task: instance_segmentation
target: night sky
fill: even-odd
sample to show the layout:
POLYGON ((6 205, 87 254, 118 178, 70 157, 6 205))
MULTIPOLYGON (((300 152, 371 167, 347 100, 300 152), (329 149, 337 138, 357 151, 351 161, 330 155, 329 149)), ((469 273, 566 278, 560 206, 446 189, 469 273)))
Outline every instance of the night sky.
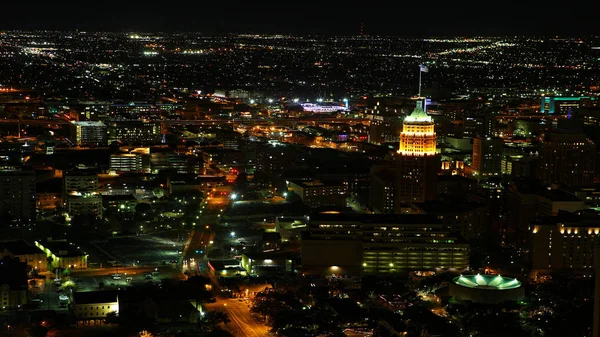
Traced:
POLYGON ((571 1, 568 6, 536 5, 523 5, 519 7, 498 2, 497 9, 492 1, 481 1, 478 5, 460 6, 435 6, 435 2, 428 1, 429 7, 403 6, 404 1, 387 1, 385 6, 382 2, 364 1, 359 7, 358 2, 347 2, 346 6, 335 6, 313 1, 271 1, 274 5, 265 5, 255 1, 165 1, 149 0, 144 2, 120 1, 81 1, 79 7, 68 4, 51 4, 47 1, 12 1, 1 5, 0 29, 18 29, 140 31, 193 31, 205 33, 277 33, 343 35, 357 35, 360 29, 360 23, 364 22, 366 34, 374 35, 427 36, 478 35, 583 35, 598 34, 599 30, 595 25, 593 10, 587 6, 579 6, 571 1))

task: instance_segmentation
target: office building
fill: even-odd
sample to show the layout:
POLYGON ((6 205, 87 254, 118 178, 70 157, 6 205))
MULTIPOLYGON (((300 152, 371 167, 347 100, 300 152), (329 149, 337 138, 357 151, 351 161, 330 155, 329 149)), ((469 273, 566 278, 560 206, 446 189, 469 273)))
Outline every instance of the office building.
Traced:
POLYGON ((83 195, 69 195, 67 198, 67 211, 70 217, 74 217, 78 216, 85 220, 83 222, 88 222, 95 219, 101 219, 103 215, 103 205, 102 196, 99 194, 92 194, 88 193, 83 195))
POLYGON ((182 174, 201 174, 201 163, 196 156, 181 154, 170 152, 153 152, 150 156, 151 173, 157 174, 161 171, 171 171, 182 174))
POLYGON ((371 120, 369 131, 369 142, 375 144, 379 144, 393 142, 398 142, 401 128, 402 128, 402 120, 399 114, 387 112, 378 112, 377 105, 372 114, 366 116, 371 120))
POLYGON ((475 176, 481 178, 492 176, 498 176, 502 174, 502 163, 504 147, 504 144, 502 140, 498 138, 482 137, 477 137, 473 139, 473 147, 471 168, 475 176))
POLYGON ((596 146, 591 140, 587 139, 584 133, 578 128, 565 123, 566 127, 561 129, 561 123, 559 123, 559 129, 546 133, 539 151, 540 155, 539 166, 539 171, 540 177, 545 183, 575 188, 592 186, 594 180, 597 153, 596 146))
POLYGON ((126 195, 103 195, 102 200, 104 205, 104 209, 108 212, 119 213, 135 213, 138 202, 134 195, 130 194, 126 195))
POLYGON ((69 195, 69 194, 78 193, 82 194, 85 193, 93 193, 98 192, 98 174, 90 170, 73 170, 71 171, 65 171, 63 177, 64 181, 63 190, 64 194, 69 195))
POLYGON ((589 108, 598 106, 598 100, 594 97, 583 96, 581 97, 571 97, 549 96, 541 97, 541 103, 540 112, 547 114, 567 114, 571 111, 575 111, 581 108, 589 108))
POLYGON ((530 231, 531 237, 530 251, 533 271, 544 273, 553 271, 568 270, 578 273, 593 274, 594 270, 594 254, 600 242, 600 213, 592 210, 575 212, 561 212, 554 216, 541 218, 532 224, 530 231))
POLYGON ((346 199, 348 192, 347 186, 342 182, 337 181, 315 180, 308 181, 294 180, 288 182, 288 190, 297 194, 302 200, 305 205, 312 208, 325 207, 335 207, 342 208, 346 206, 346 199))
POLYGON ((63 177, 64 181, 64 185, 63 189, 65 197, 66 209, 70 216, 79 216, 87 220, 101 218, 103 213, 102 198, 98 191, 98 176, 95 172, 88 170, 74 170, 65 172, 63 177))
POLYGON ((19 223, 29 223, 35 221, 36 217, 36 185, 34 171, 23 170, 13 167, 2 167, 0 170, 0 216, 5 224, 12 221, 19 223))
MULTIPOLYGON (((592 337, 600 337, 600 277, 595 277, 594 288, 594 301, 593 320, 592 337)), ((596 249, 594 253, 595 259, 594 258, 595 263, 594 264, 595 274, 599 276, 600 266, 600 250, 596 249)))
POLYGON ((107 126, 103 122, 93 121, 79 121, 75 122, 71 122, 71 135, 73 143, 80 146, 98 146, 107 145, 107 126))
POLYGON ((532 181, 519 181, 508 186, 506 194, 506 218, 510 232, 516 236, 517 242, 524 243, 528 237, 527 233, 531 225, 537 217, 546 217, 556 215, 561 211, 575 212, 585 208, 585 203, 576 196, 561 190, 549 190, 544 186, 532 181))
POLYGON ((152 119, 159 119, 162 117, 167 117, 177 111, 182 109, 183 105, 176 103, 160 103, 156 104, 152 102, 138 101, 134 101, 126 103, 115 103, 110 106, 111 116, 114 118, 129 120, 152 119))
POLYGON ((404 119, 402 131, 400 135, 400 148, 396 156, 397 176, 395 192, 396 198, 395 203, 396 213, 401 213, 405 211, 406 205, 415 202, 422 202, 435 199, 436 195, 436 188, 437 176, 441 166, 440 157, 436 153, 436 135, 432 118, 423 110, 422 101, 418 101, 415 110, 408 116, 404 119))
POLYGON ((435 215, 442 223, 447 230, 454 234, 458 234, 466 240, 479 238, 485 231, 492 229, 489 227, 489 216, 488 207, 484 204, 472 202, 468 202, 464 200, 454 200, 450 201, 432 201, 421 203, 412 203, 413 214, 424 214, 435 215))
POLYGON ((296 151, 294 147, 282 145, 272 145, 266 144, 257 149, 256 166, 256 170, 261 172, 280 175, 283 171, 295 168, 297 159, 296 151))
POLYGON ((208 148, 202 149, 202 156, 205 166, 208 167, 211 165, 228 165, 230 166, 243 164, 245 156, 244 152, 238 150, 230 149, 224 147, 222 148, 208 148))
POLYGON ((442 269, 461 271, 468 267, 468 255, 469 245, 449 233, 439 219, 433 215, 414 215, 336 214, 312 214, 310 218, 308 229, 302 239, 302 264, 304 274, 334 275, 387 274, 396 272, 419 271, 428 271, 442 269))
POLYGON ((122 173, 133 172, 143 172, 144 170, 142 156, 138 154, 130 153, 121 153, 117 154, 111 154, 110 159, 110 171, 118 174, 122 173))
POLYGON ((161 142, 162 136, 160 124, 155 122, 135 121, 112 121, 108 123, 108 143, 117 142, 125 144, 157 144, 161 142))
POLYGON ((395 210, 395 193, 396 175, 397 173, 395 168, 380 168, 374 167, 371 174, 369 194, 369 205, 372 211, 377 214, 393 214, 395 210))

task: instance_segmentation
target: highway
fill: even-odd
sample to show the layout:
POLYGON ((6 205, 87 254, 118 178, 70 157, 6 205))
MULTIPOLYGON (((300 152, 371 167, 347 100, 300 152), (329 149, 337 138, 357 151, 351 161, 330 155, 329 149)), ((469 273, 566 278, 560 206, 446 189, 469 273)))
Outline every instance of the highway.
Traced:
POLYGON ((208 310, 223 311, 227 313, 231 321, 227 326, 234 336, 241 337, 262 337, 270 335, 269 329, 265 324, 259 323, 251 316, 248 301, 240 299, 218 298, 216 302, 211 304, 207 304, 206 307, 208 310))

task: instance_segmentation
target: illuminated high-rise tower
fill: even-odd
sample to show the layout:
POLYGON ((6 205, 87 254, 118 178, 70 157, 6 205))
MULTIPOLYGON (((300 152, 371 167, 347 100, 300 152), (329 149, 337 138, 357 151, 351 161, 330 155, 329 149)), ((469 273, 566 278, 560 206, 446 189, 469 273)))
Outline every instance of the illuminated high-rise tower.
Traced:
POLYGON ((398 153, 404 156, 431 156, 436 154, 436 136, 433 119, 423 110, 422 101, 418 101, 417 106, 411 114, 404 119, 402 130, 400 136, 400 148, 398 153))
POLYGON ((440 169, 440 159, 436 152, 436 136, 433 119, 423 109, 423 101, 419 100, 414 111, 408 116, 404 120, 400 137, 400 146, 397 156, 397 178, 395 191, 396 213, 403 213, 409 208, 409 204, 415 202, 422 202, 435 199, 437 176, 440 169))

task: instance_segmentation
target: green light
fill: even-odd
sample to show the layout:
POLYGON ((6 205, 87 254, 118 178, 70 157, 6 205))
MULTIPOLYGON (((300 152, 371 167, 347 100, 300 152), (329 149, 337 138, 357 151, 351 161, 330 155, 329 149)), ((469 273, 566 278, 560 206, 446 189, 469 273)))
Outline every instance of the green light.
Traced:
POLYGON ((499 290, 505 290, 518 288, 522 285, 517 279, 513 279, 509 278, 499 275, 462 275, 454 279, 453 282, 458 285, 470 288, 483 288, 499 290))

